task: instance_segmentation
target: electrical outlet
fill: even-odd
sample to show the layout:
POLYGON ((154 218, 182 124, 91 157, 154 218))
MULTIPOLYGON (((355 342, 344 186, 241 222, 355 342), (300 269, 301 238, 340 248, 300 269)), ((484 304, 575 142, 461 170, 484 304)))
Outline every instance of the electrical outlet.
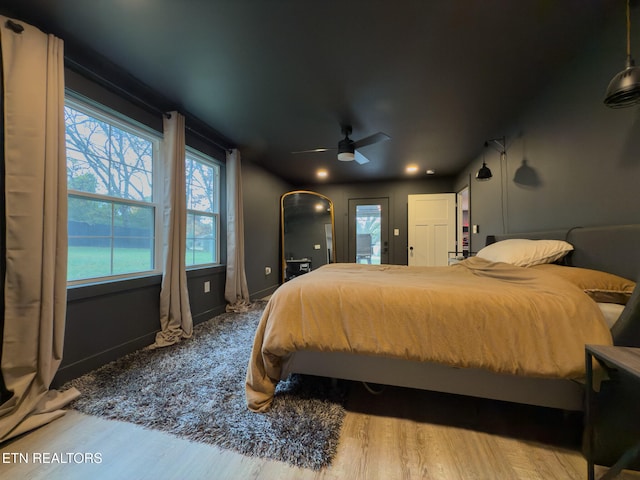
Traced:
POLYGON ((204 284, 204 293, 209 293, 210 291, 210 281, 205 281, 204 284))
POLYGON ((270 275, 272 271, 271 268, 272 267, 266 266, 265 269, 265 275, 270 275))

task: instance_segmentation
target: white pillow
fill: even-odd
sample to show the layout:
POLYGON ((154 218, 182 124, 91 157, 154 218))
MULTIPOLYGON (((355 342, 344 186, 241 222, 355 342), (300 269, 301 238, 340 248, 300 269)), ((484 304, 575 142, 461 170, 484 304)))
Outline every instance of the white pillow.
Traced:
POLYGON ((552 263, 560 259, 574 248, 570 243, 559 240, 540 240, 518 239, 508 239, 494 243, 483 248, 477 253, 477 256, 493 262, 502 262, 525 267, 548 263, 552 263))

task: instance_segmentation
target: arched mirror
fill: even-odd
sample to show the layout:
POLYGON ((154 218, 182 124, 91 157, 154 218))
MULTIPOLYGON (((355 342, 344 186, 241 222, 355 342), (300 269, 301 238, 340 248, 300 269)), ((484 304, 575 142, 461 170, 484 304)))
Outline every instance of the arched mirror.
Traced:
POLYGON ((321 194, 309 191, 293 191, 284 194, 281 198, 281 223, 282 277, 283 282, 310 271, 328 263, 334 262, 335 243, 334 238, 334 216, 333 205, 330 199, 321 194))

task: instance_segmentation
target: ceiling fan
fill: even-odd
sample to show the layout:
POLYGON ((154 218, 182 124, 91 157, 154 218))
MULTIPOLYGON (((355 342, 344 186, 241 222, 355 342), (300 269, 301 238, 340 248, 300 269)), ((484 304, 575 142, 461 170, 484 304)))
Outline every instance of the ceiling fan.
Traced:
MULTIPOLYGON (((355 160, 358 164, 364 164, 370 161, 358 150, 364 147, 376 143, 390 139, 389 136, 381 132, 366 137, 357 141, 354 141, 348 137, 352 132, 352 127, 349 125, 343 125, 341 129, 345 137, 339 141, 337 149, 338 153, 337 158, 341 161, 351 161, 355 160)), ((314 149, 291 152, 295 154, 304 153, 316 153, 336 150, 336 148, 316 148, 314 149)))

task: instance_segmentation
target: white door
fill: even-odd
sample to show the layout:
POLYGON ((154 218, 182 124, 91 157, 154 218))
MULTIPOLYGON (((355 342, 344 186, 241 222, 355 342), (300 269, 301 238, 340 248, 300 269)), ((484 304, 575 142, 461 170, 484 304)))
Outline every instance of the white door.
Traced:
POLYGON ((424 194, 408 196, 408 265, 413 266, 448 266, 449 252, 455 252, 456 248, 456 193, 446 194, 424 194))

